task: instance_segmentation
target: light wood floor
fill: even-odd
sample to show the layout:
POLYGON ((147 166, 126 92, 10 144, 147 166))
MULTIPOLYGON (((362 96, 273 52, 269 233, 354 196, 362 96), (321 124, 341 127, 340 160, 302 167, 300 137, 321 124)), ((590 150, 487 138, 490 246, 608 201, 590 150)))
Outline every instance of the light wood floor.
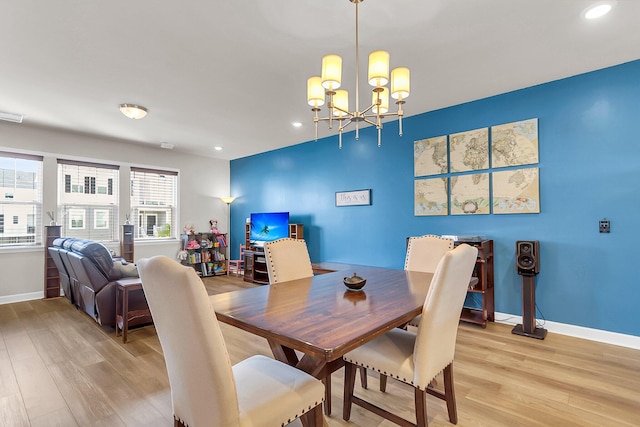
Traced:
MULTIPOLYGON (((126 345, 110 329, 104 330, 84 314, 74 309, 65 298, 0 305, 0 426, 172 426, 170 392, 161 350, 153 326, 131 331, 126 345)), ((459 331, 454 374, 460 426, 640 426, 640 351, 551 334, 543 341, 512 335, 509 326, 491 323, 486 329, 463 324, 459 331)), ((377 392, 378 378, 370 373, 368 391, 356 386, 359 394, 388 407, 407 417, 413 416, 411 388, 390 380, 385 394, 377 392)), ((394 425, 354 405, 350 423, 342 421, 342 370, 332 376, 334 413, 327 420, 329 426, 391 426, 394 425)), ((255 354, 271 355, 267 343, 260 338, 226 325, 221 325, 233 363, 255 354)), ((235 278, 217 277, 204 280, 210 293, 224 292, 251 285, 235 278)), ((444 403, 429 396, 427 406, 430 426, 449 426, 444 403)))

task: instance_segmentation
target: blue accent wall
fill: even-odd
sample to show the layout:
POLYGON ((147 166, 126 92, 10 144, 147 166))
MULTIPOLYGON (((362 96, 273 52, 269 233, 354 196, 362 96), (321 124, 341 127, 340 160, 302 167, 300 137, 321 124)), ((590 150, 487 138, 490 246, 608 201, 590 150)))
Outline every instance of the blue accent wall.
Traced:
MULTIPOLYGON (((496 96, 414 116, 404 119, 404 136, 398 137, 397 121, 384 124, 382 146, 378 148, 375 128, 360 130, 360 140, 355 141, 353 132, 344 133, 342 150, 338 150, 338 137, 334 136, 231 161, 231 194, 239 198, 231 206, 233 247, 237 247, 244 235, 244 222, 251 212, 290 211, 291 222, 303 224, 312 261, 334 261, 397 268, 403 268, 406 236, 427 234, 482 234, 494 240, 496 311, 521 315, 521 280, 515 270, 515 241, 520 240, 539 240, 541 247, 541 271, 536 280, 537 317, 557 322, 640 336, 640 254, 638 237, 640 212, 640 60, 496 96), (538 117, 541 214, 414 217, 413 141, 421 139, 538 117), (335 191, 372 189, 372 206, 335 207, 335 191), (598 223, 603 217, 611 220, 611 234, 599 234, 598 223)), ((410 97, 404 110, 411 114, 410 97)), ((312 137, 312 126, 306 129, 312 137)))

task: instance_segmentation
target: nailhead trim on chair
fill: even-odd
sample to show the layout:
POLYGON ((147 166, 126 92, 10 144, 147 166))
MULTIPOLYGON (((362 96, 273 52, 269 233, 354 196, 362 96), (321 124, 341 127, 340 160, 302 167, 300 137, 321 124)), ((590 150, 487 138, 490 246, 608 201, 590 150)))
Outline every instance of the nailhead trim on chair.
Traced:
POLYGON ((287 422, 283 422, 280 427, 283 427, 289 424, 314 408, 321 404, 324 400, 324 397, 320 402, 316 402, 314 405, 310 406, 305 410, 304 410, 298 415, 296 414, 293 418, 288 420, 287 422))
MULTIPOLYGON (((438 235, 430 234, 426 234, 428 235, 417 236, 413 236, 409 238, 407 246, 407 253, 408 255, 413 239, 418 239, 428 237, 438 238, 438 239, 451 241, 453 239, 444 237, 438 235)), ((404 268, 407 269, 407 261, 405 257, 405 261, 404 268)), ((453 242, 451 242, 451 249, 453 249, 453 242)))
MULTIPOLYGON (((315 403, 314 405, 307 407, 307 409, 302 411, 300 415, 296 414, 293 418, 288 419, 286 422, 281 422, 281 427, 283 427, 291 423, 302 416, 303 415, 324 402, 324 398, 320 401, 315 403)), ((174 420, 179 422, 182 426, 186 427, 190 427, 186 424, 179 418, 174 415, 174 420)))
MULTIPOLYGON (((272 264, 272 258, 273 260, 272 256, 271 252, 270 252, 267 247, 267 250, 265 250, 265 254, 266 256, 268 251, 268 254, 270 260, 272 264)), ((274 269, 273 274, 274 282, 277 282, 277 273, 274 269)), ((283 238, 278 240, 290 240, 295 241, 298 239, 288 238, 283 238)))
MULTIPOLYGON (((421 390, 426 391, 428 387, 423 388, 415 384, 412 380, 408 380, 405 378, 399 378, 401 377, 386 372, 372 366, 366 365, 344 358, 344 360, 355 365, 364 367, 368 369, 371 369, 388 377, 391 377, 408 384, 416 388, 421 390)), ((435 376, 429 381, 429 385, 436 377, 435 376)), ((452 359, 447 365, 454 363, 452 359)))

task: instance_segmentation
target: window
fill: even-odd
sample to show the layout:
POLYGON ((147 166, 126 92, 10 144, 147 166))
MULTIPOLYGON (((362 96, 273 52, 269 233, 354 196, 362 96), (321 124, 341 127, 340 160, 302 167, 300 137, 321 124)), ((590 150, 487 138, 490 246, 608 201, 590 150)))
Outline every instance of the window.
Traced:
POLYGON ((107 210, 95 210, 94 213, 94 220, 95 228, 98 229, 107 229, 109 225, 109 211, 107 210))
POLYGON ((69 230, 85 230, 85 209, 68 209, 68 216, 69 220, 68 227, 69 230))
POLYGON ((119 167, 115 165, 109 165, 58 159, 58 203, 60 222, 62 226, 62 236, 82 238, 100 241, 114 241, 118 239, 118 209, 119 203, 117 191, 118 185, 119 167))
POLYGON ((27 217, 27 233, 35 233, 35 221, 36 219, 34 215, 32 214, 28 214, 27 217))
POLYGON ((176 229, 177 183, 177 172, 144 169, 131 167, 131 202, 132 216, 135 226, 135 239, 166 238, 173 237, 176 229))
POLYGON ((42 209, 42 156, 36 156, 16 153, 0 152, 0 246, 31 245, 39 244, 42 240, 42 219, 41 215, 42 209), (21 217, 28 220, 21 225, 19 219, 21 217))

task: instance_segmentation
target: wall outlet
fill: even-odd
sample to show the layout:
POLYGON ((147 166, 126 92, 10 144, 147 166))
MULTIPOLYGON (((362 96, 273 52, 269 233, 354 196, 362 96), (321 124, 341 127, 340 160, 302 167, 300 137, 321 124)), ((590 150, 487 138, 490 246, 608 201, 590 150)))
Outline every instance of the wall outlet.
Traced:
POLYGON ((599 232, 602 233, 610 233, 610 221, 605 219, 599 221, 599 232))

